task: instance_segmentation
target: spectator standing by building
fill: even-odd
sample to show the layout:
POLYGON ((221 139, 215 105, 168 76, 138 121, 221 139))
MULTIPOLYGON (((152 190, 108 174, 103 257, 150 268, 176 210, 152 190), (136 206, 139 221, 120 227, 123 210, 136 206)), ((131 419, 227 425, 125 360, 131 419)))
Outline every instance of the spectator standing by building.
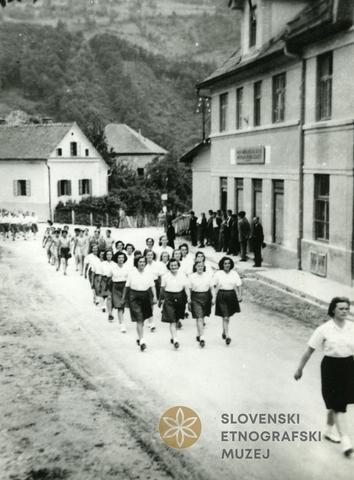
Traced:
POLYGON ((167 245, 171 247, 174 251, 175 247, 175 240, 176 236, 175 229, 172 222, 172 217, 169 217, 167 221, 167 228, 166 233, 168 241, 167 245))
POLYGON ((208 212, 209 216, 207 220, 207 245, 213 245, 213 223, 214 215, 212 210, 209 210, 208 212))
POLYGON ((239 234, 238 231, 238 221, 237 214, 232 214, 231 219, 230 226, 228 250, 229 254, 237 256, 240 252, 239 234))
POLYGON ((204 248, 205 244, 205 241, 207 237, 207 228, 208 224, 205 213, 202 213, 200 218, 199 227, 199 248, 204 248))
POLYGON ((262 224, 260 222, 259 217, 254 217, 251 232, 252 230, 251 237, 251 244, 253 249, 254 255, 254 267, 261 267, 262 263, 262 248, 264 245, 264 236, 262 224))
POLYGON ((247 261, 247 244, 250 237, 250 224, 246 216, 246 212, 242 211, 241 210, 238 214, 239 219, 238 226, 239 235, 239 239, 241 250, 241 261, 247 261))
POLYGON ((198 234, 198 227, 197 222, 198 218, 195 215, 194 211, 190 211, 189 229, 191 240, 192 246, 197 246, 198 234))

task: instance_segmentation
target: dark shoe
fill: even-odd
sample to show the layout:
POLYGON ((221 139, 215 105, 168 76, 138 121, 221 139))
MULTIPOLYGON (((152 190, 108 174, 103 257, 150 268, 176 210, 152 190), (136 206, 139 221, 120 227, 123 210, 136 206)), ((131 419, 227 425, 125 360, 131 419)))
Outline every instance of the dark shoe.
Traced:
POLYGON ((226 345, 230 345, 231 341, 231 338, 229 337, 227 338, 226 339, 226 345))
POLYGON ((145 343, 142 343, 140 346, 140 350, 143 351, 147 348, 147 347, 145 343))
POLYGON ((179 321, 177 323, 177 329, 182 329, 182 323, 183 322, 179 321))
POLYGON ((139 347, 140 345, 140 341, 141 340, 137 339, 136 342, 139 347))
POLYGON ((156 328, 157 327, 153 326, 150 328, 150 332, 155 332, 156 328))
POLYGON ((174 344, 174 341, 171 337, 170 342, 172 344, 174 344))
POLYGON ((108 317, 108 321, 112 322, 114 320, 114 316, 113 315, 109 315, 108 317))
POLYGON ((223 331, 222 335, 222 339, 225 340, 226 340, 226 335, 223 331))
POLYGON ((197 336, 196 339, 197 342, 200 342, 200 336, 197 336))
POLYGON ((180 345, 178 341, 175 341, 174 344, 174 348, 177 349, 178 349, 180 345))
POLYGON ((200 340, 200 347, 204 348, 205 346, 205 340, 201 339, 203 340, 200 340))
POLYGON ((106 309, 104 308, 102 308, 102 312, 105 313, 106 311, 106 309))

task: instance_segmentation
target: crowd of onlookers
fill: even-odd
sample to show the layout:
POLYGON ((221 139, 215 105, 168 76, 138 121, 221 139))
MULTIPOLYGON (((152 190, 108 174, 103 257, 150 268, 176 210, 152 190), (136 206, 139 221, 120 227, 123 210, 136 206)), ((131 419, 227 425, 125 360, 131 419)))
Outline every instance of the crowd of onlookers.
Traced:
POLYGON ((254 266, 259 267, 262 263, 262 250, 265 246, 263 228, 261 223, 259 217, 254 217, 251 222, 247 219, 246 212, 241 211, 236 214, 229 210, 226 212, 209 210, 207 218, 204 212, 198 218, 193 211, 190 212, 189 231, 192 245, 202 248, 206 245, 214 247, 216 251, 228 253, 228 255, 241 256, 241 261, 247 261, 249 249, 254 252, 254 266))
POLYGON ((0 209, 0 237, 4 240, 12 240, 14 241, 18 238, 22 238, 26 240, 32 235, 35 239, 38 231, 38 219, 36 213, 27 211, 25 212, 19 210, 15 211, 11 211, 4 209, 0 209))

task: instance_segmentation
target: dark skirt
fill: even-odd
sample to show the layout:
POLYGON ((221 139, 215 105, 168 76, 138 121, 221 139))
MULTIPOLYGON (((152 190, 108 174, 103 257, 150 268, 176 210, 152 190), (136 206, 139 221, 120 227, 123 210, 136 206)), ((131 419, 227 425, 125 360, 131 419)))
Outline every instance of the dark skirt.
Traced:
POLYGON ((71 258, 70 248, 68 247, 61 247, 60 250, 60 254, 59 252, 60 258, 63 258, 67 260, 70 258, 71 258))
POLYGON ((111 278, 110 278, 106 276, 102 276, 101 283, 101 296, 104 298, 111 296, 112 292, 112 283, 111 278))
POLYGON ((155 285, 157 299, 158 297, 159 299, 161 287, 161 279, 162 278, 158 277, 159 278, 154 281, 155 285))
POLYGON ((37 233, 38 231, 38 225, 34 223, 33 225, 32 223, 31 229, 33 233, 37 233))
POLYGON ((119 310, 124 310, 123 293, 125 286, 126 282, 124 281, 120 281, 122 282, 112 282, 112 304, 113 308, 115 308, 119 310))
POLYGON ((325 356, 322 361, 321 366, 321 373, 322 395, 327 409, 331 409, 337 412, 346 412, 347 404, 354 404, 354 360, 353 356, 341 358, 337 358, 325 356))
POLYGON ((183 291, 174 293, 165 291, 164 296, 164 300, 162 312, 162 317, 161 321, 165 323, 177 323, 179 320, 184 319, 185 310, 186 302, 186 295, 184 289, 183 291))
POLYGON ((151 302, 151 298, 150 289, 145 291, 138 291, 130 289, 129 292, 129 306, 131 317, 132 322, 142 322, 147 319, 152 317, 153 315, 151 302))
POLYGON ((96 296, 101 296, 101 283, 102 275, 98 274, 94 274, 94 278, 93 283, 96 296))
POLYGON ((210 290, 206 292, 191 292, 191 309, 192 317, 196 319, 200 318, 209 317, 211 313, 211 302, 212 298, 210 290))
POLYGON ((219 290, 216 298, 216 302, 215 315, 225 318, 226 317, 230 317, 236 313, 238 313, 241 311, 235 290, 219 290))

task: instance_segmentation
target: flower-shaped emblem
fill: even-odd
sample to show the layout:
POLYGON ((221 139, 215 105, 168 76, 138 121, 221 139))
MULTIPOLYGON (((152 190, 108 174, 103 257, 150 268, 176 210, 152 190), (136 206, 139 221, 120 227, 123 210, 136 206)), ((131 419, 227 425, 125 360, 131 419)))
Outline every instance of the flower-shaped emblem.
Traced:
POLYGON ((165 412, 160 421, 160 434, 163 441, 171 447, 180 449, 189 447, 197 441, 201 432, 201 423, 198 415, 194 411, 187 407, 180 406, 178 407, 174 407, 165 412))

